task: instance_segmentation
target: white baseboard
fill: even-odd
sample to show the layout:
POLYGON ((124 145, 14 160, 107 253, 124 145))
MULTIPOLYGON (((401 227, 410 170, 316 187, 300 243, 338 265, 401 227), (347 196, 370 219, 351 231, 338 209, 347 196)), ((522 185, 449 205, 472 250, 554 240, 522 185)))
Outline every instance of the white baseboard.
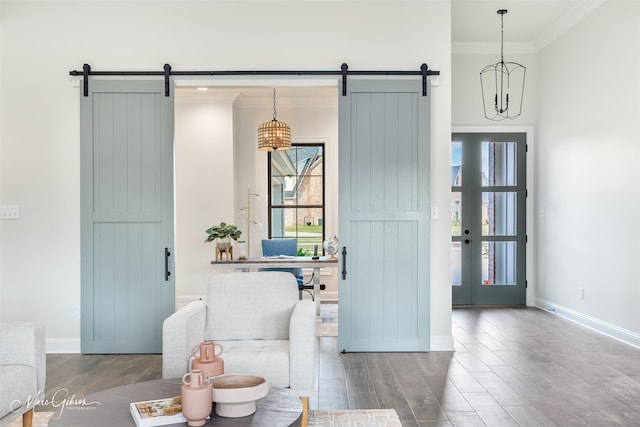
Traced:
POLYGON ((81 353, 81 344, 79 338, 47 338, 45 341, 46 353, 81 353))
POLYGON ((430 343, 430 351, 454 351, 454 342, 452 336, 431 336, 430 343))
POLYGON ((326 291, 321 291, 320 295, 320 299, 321 301, 332 302, 338 302, 338 292, 332 291, 328 291, 324 290, 326 291))
POLYGON ((610 337, 635 347, 640 348, 640 334, 625 329, 571 309, 551 302, 541 298, 536 298, 536 307, 574 322, 590 329, 594 331, 610 337))

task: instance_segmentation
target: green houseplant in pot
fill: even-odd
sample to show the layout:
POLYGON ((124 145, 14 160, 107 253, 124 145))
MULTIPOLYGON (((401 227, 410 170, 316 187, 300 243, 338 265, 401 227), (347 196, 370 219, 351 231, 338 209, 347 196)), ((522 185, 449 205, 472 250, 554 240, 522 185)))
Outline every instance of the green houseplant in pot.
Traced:
POLYGON ((233 249, 231 245, 231 239, 237 241, 243 232, 234 225, 222 222, 218 225, 207 228, 206 232, 208 235, 204 242, 211 242, 216 241, 216 261, 218 258, 222 259, 222 254, 224 253, 228 259, 233 259, 233 249))

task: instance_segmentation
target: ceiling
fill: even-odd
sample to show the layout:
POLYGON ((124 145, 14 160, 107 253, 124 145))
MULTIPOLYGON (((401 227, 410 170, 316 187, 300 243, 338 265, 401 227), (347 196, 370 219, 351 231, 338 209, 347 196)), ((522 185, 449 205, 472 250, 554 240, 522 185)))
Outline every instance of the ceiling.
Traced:
POLYGON ((455 51, 465 50, 471 52, 475 49, 481 51, 490 47, 486 44, 498 44, 500 40, 500 16, 496 13, 500 9, 507 9, 508 13, 504 17, 504 30, 505 52, 509 46, 512 50, 533 52, 545 46, 585 17, 601 4, 605 0, 452 0, 451 12, 452 16, 452 43, 455 51))
MULTIPOLYGON (((500 40, 500 15, 496 14, 499 9, 507 9, 508 13, 504 17, 504 34, 505 52, 534 53, 554 40, 593 11, 606 0, 451 0, 451 10, 452 18, 451 31, 452 49, 454 53, 498 53, 500 40)), ((299 87, 276 83, 265 86, 252 86, 210 87, 208 94, 238 97, 239 102, 259 99, 264 103, 270 103, 273 96, 273 87, 278 86, 277 98, 283 101, 307 98, 316 98, 335 99, 336 86, 328 87, 321 83, 313 87, 299 87)), ((182 87, 177 91, 185 94, 204 95, 204 92, 198 92, 195 87, 182 87)))

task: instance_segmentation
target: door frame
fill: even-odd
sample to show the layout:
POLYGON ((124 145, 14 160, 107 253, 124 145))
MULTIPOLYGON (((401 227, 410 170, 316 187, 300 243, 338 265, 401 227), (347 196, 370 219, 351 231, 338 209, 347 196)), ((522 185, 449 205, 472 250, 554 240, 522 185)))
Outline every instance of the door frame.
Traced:
POLYGON ((527 191, 526 206, 526 216, 527 220, 526 227, 527 242, 526 263, 526 306, 535 306, 536 284, 535 256, 536 252, 535 233, 535 227, 538 217, 535 213, 535 175, 536 177, 534 160, 535 144, 534 126, 530 125, 514 126, 516 125, 496 126, 492 126, 452 126, 451 133, 526 133, 527 152, 526 165, 527 169, 526 174, 526 187, 527 191))

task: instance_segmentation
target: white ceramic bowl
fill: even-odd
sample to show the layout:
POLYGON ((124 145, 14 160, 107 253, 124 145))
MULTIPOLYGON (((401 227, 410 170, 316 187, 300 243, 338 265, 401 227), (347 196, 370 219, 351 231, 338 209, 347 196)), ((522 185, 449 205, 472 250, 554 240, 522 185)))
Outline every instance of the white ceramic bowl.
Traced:
POLYGON ((250 375, 230 374, 224 374, 211 379, 213 387, 213 402, 215 402, 215 413, 221 416, 231 418, 248 416, 252 414, 256 411, 255 401, 264 397, 268 394, 269 386, 267 382, 264 378, 250 375))

